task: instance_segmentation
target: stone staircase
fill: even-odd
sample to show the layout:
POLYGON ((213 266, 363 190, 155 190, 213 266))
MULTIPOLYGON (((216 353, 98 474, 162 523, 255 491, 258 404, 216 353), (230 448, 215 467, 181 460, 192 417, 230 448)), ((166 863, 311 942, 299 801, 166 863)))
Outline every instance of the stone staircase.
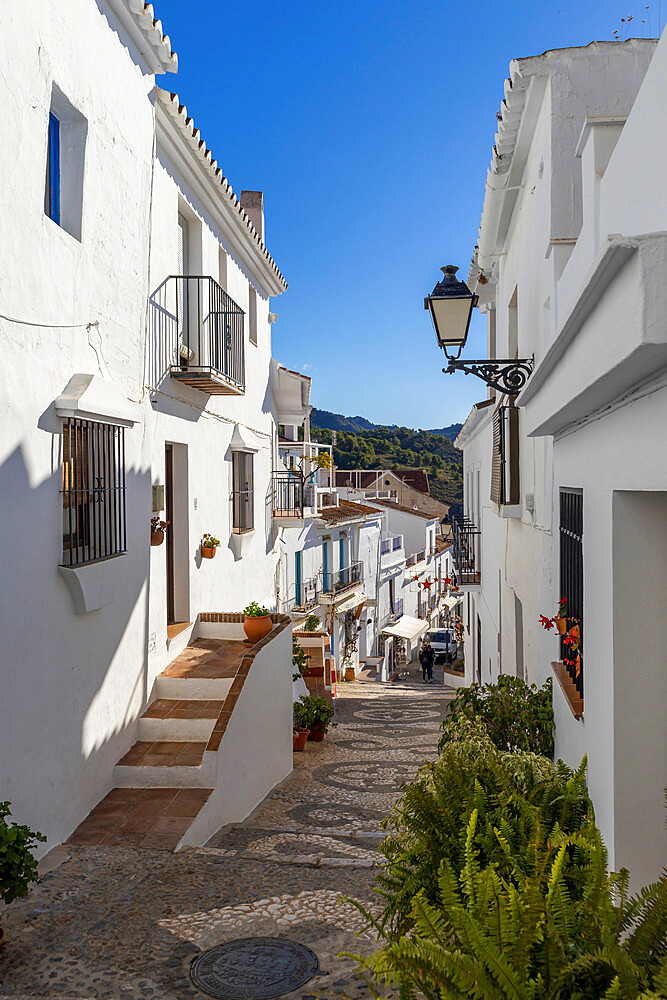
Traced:
POLYGON ((174 850, 180 844, 215 790, 218 772, 218 753, 223 736, 255 655, 267 639, 254 646, 242 639, 199 638, 191 642, 156 679, 151 702, 138 721, 138 739, 113 769, 113 788, 72 834, 68 842, 75 845, 160 847, 174 850))

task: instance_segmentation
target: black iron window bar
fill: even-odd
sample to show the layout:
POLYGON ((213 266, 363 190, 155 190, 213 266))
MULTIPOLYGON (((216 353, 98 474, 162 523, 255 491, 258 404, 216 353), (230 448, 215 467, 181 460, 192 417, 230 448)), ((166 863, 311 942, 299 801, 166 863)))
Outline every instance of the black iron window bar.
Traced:
POLYGON ((452 517, 450 511, 450 518, 452 529, 454 554, 454 561, 457 572, 457 579, 461 585, 473 584, 479 581, 479 567, 477 555, 479 542, 478 541, 481 532, 475 523, 466 516, 458 518, 452 517))
POLYGON ((177 376, 179 372, 217 373, 240 389, 245 389, 244 338, 244 312, 218 283, 211 276, 191 275, 171 275, 167 281, 175 283, 176 295, 176 341, 171 373, 177 376))
POLYGON ((583 618, 584 614, 583 601, 583 494, 578 491, 560 489, 560 597, 565 599, 565 613, 568 629, 577 624, 580 631, 578 648, 575 652, 566 640, 568 636, 560 636, 560 655, 579 694, 583 698, 583 618))
POLYGON ((69 417, 63 428, 62 467, 63 531, 63 551, 62 566, 76 566, 122 554, 127 551, 126 516, 125 443, 124 428, 114 425, 69 417))
POLYGON ((305 498, 305 478, 302 472, 295 470, 291 471, 278 471, 273 473, 273 506, 274 516, 281 517, 303 517, 305 498))

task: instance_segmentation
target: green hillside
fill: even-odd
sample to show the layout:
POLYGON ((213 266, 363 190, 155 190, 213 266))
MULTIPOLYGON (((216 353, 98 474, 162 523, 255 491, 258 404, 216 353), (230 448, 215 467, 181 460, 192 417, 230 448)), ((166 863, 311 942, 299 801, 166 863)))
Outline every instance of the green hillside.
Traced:
MULTIPOLYGON (((339 469, 404 469, 408 468, 423 469, 428 472, 432 497, 447 503, 462 503, 462 453, 456 449, 449 438, 443 435, 400 427, 375 427, 369 430, 337 431, 337 443, 334 449, 334 462, 339 469)), ((326 444, 332 444, 332 429, 312 426, 312 438, 326 444)))

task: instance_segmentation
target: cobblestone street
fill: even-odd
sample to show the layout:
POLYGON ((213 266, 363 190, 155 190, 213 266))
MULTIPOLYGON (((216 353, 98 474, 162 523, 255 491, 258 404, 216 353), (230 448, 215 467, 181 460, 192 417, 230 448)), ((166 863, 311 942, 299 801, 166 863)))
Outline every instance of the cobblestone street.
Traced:
POLYGON ((0 955, 0 997, 125 998, 159 997, 168 1000, 201 996, 190 980, 190 963, 199 952, 239 937, 270 936, 300 942, 318 955, 320 973, 288 998, 369 996, 363 981, 354 975, 352 961, 336 957, 342 950, 361 951, 373 941, 357 935, 363 924, 355 909, 338 901, 341 893, 371 902, 376 846, 383 837, 379 824, 394 802, 402 782, 410 778, 423 760, 434 757, 440 721, 453 690, 442 686, 440 668, 436 668, 434 685, 422 685, 420 672, 412 664, 410 676, 386 687, 370 682, 339 685, 338 724, 321 744, 309 742, 305 753, 295 754, 293 773, 245 824, 221 830, 206 847, 173 854, 161 850, 91 847, 60 848, 63 863, 42 877, 26 899, 16 901, 3 914, 8 943, 0 955))

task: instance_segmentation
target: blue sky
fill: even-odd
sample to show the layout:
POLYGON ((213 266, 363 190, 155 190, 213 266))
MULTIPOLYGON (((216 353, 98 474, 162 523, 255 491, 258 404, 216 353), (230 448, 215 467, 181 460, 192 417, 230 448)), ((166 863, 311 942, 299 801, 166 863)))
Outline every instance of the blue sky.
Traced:
MULTIPOLYGON (((358 0, 333 4, 255 0, 155 0, 155 10, 179 55, 179 74, 160 78, 160 85, 176 90, 237 193, 243 188, 264 190, 267 245, 290 284, 287 292, 274 300, 273 354, 283 363, 313 376, 312 402, 319 407, 380 422, 427 428, 463 421, 472 403, 486 395, 483 384, 469 375, 442 376, 443 359, 422 301, 438 279, 441 264, 457 263, 466 277, 479 223, 486 172, 510 58, 611 37, 623 17, 634 15, 635 35, 647 34, 645 3, 611 0, 452 3, 358 0)), ((470 358, 483 356, 484 318, 477 316, 466 352, 470 358)), ((649 7, 654 36, 662 13, 656 2, 649 7)))

